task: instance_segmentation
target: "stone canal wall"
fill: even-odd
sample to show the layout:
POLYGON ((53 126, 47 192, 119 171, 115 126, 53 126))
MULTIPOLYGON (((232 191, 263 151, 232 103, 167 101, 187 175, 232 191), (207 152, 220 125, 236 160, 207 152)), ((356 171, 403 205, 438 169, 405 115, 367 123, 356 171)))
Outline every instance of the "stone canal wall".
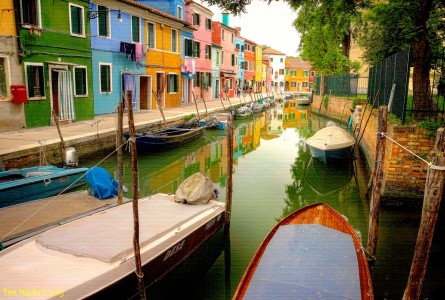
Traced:
MULTIPOLYGON (((386 205, 403 205, 418 206, 422 204, 424 190, 428 167, 425 163, 393 142, 387 139, 385 152, 383 189, 382 202, 386 205)), ((388 136, 424 159, 431 162, 430 153, 434 147, 435 135, 425 129, 418 126, 403 126, 392 124, 388 124, 388 136)), ((376 144, 378 128, 378 109, 371 109, 369 105, 367 109, 363 105, 362 110, 362 116, 358 116, 354 113, 354 123, 353 128, 360 127, 360 117, 362 118, 361 127, 365 129, 360 145, 362 151, 371 170, 373 169, 376 149, 376 144)), ((327 110, 321 108, 321 114, 326 114, 327 117, 346 122, 350 115, 349 110, 353 105, 353 101, 349 99, 331 96, 328 105, 327 110), (344 111, 342 107, 346 107, 344 111)), ((321 101, 321 96, 316 96, 312 105, 313 112, 318 113, 321 101)))

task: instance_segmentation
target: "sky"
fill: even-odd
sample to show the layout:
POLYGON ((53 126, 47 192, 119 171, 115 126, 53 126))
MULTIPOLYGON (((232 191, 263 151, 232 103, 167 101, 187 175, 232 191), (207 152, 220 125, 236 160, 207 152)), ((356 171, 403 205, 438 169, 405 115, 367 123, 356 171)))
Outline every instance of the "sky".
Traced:
MULTIPOLYGON (((229 15, 229 27, 241 27, 241 36, 261 45, 267 44, 274 49, 284 53, 289 56, 298 56, 298 46, 301 38, 292 24, 298 14, 290 8, 290 6, 282 1, 272 1, 270 5, 260 0, 252 0, 251 4, 247 6, 246 13, 236 17, 229 15)), ((210 9, 214 13, 213 20, 222 22, 221 9, 215 6, 210 6, 205 2, 194 0, 198 3, 210 9)))

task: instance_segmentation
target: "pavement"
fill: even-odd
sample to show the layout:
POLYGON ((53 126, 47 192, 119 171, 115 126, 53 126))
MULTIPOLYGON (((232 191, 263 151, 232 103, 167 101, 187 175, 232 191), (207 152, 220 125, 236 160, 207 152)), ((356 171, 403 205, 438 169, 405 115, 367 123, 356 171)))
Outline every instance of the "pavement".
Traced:
MULTIPOLYGON (((6 132, 0 132, 0 165, 4 161, 32 154, 37 152, 43 147, 60 143, 60 139, 56 126, 46 126, 37 128, 6 132)), ((117 125, 117 113, 95 116, 93 120, 89 120, 60 125, 62 137, 66 144, 73 145, 79 142, 94 139, 100 136, 115 134, 117 125)), ((179 107, 168 108, 164 108, 164 113, 167 123, 178 121, 189 115, 193 114, 197 115, 197 109, 201 118, 206 117, 206 106, 208 114, 224 111, 225 109, 245 103, 244 99, 249 103, 253 98, 246 96, 245 98, 231 98, 227 101, 213 100, 205 102, 205 106, 202 101, 197 101, 197 108, 194 103, 183 105, 179 107)), ((136 129, 163 124, 163 120, 160 112, 157 108, 156 110, 148 110, 138 111, 134 113, 134 122, 136 129)), ((127 114, 124 112, 124 130, 128 128, 128 123, 127 114)), ((264 93, 262 97, 267 97, 264 93)))

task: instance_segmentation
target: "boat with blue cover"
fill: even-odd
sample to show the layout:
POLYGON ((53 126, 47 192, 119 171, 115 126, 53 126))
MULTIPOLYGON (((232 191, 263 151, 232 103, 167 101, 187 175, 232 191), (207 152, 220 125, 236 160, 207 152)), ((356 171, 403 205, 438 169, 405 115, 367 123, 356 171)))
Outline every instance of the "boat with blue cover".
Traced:
POLYGON ((61 168, 51 165, 49 166, 44 166, 16 169, 0 172, 0 207, 2 207, 56 195, 63 191, 73 189, 86 183, 84 175, 88 168, 61 168))
POLYGON ((248 267, 232 299, 364 299, 369 300, 374 299, 372 284, 368 263, 357 233, 343 216, 326 204, 318 203, 303 208, 292 213, 277 224, 267 236, 258 249, 248 267))

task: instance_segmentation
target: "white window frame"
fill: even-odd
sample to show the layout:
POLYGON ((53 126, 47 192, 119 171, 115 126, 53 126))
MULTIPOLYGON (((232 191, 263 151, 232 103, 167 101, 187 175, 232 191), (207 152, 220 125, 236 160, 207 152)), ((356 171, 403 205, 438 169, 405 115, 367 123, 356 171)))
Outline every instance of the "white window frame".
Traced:
POLYGON ((98 5, 97 4, 97 9, 98 11, 99 7, 100 6, 107 8, 107 13, 106 17, 108 18, 107 27, 107 35, 100 35, 99 32, 99 15, 97 18, 97 36, 103 38, 111 38, 111 26, 110 9, 107 7, 103 5, 98 5))
POLYGON ((146 36, 147 44, 150 49, 156 49, 156 23, 148 22, 147 23, 147 27, 146 36), (149 38, 149 24, 153 25, 153 43, 154 43, 153 47, 150 47, 149 38))
POLYGON ((88 97, 88 76, 87 67, 85 66, 74 66, 72 71, 73 75, 74 87, 74 96, 77 97, 88 97), (75 70, 77 69, 84 69, 85 71, 85 94, 77 94, 76 91, 76 75, 75 70))
POLYGON ((178 93, 180 89, 179 88, 179 78, 178 74, 173 72, 169 72, 168 74, 167 72, 167 93, 170 94, 176 94, 178 93), (177 87, 177 91, 175 92, 170 92, 169 89, 169 76, 172 75, 176 76, 177 87))
POLYGON ((171 30, 171 50, 173 53, 177 53, 178 51, 178 30, 173 28, 171 30), (173 44, 173 36, 175 36, 176 45, 174 45, 173 44), (175 48, 173 47, 175 46, 175 48))
POLYGON ((177 6, 176 17, 180 19, 183 19, 183 10, 182 6, 178 5, 177 6))
POLYGON ((206 17, 205 26, 207 31, 212 31, 212 20, 206 17), (211 28, 208 28, 208 24, 209 26, 211 28))
POLYGON ((35 0, 37 3, 38 12, 36 17, 37 19, 37 23, 39 24, 32 24, 24 23, 23 20, 23 7, 22 3, 24 2, 28 2, 30 0, 20 0, 20 20, 23 25, 21 26, 27 28, 28 28, 36 26, 39 28, 42 28, 41 21, 41 5, 40 0, 35 0))
POLYGON ((5 79, 5 89, 6 93, 5 97, 8 98, 12 98, 10 90, 11 80, 10 65, 9 58, 8 56, 0 55, 0 58, 3 58, 4 60, 5 79))
POLYGON ((99 78, 99 88, 100 94, 111 94, 113 91, 113 83, 112 79, 113 75, 112 70, 112 64, 110 63, 105 63, 99 62, 98 74, 99 78), (102 86, 101 83, 101 66, 109 66, 110 68, 110 91, 104 92, 102 92, 101 87, 102 86))
MULTIPOLYGON (((45 74, 44 68, 44 64, 42 63, 26 63, 25 61, 24 65, 25 71, 26 89, 28 90, 28 80, 27 67, 30 66, 41 66, 43 69, 43 77, 45 77, 44 72, 45 74)), ((44 96, 30 97, 29 95, 29 91, 26 92, 29 100, 39 100, 46 99, 46 93, 45 86, 46 88, 46 83, 45 81, 43 85, 44 93, 43 91, 44 96)), ((45 78, 42 78, 42 80, 45 80, 45 78)))
POLYGON ((85 32, 85 16, 84 7, 73 3, 69 3, 69 17, 70 31, 70 35, 72 36, 85 38, 86 37, 85 32), (73 31, 72 24, 72 20, 71 7, 76 7, 81 9, 81 22, 82 32, 81 34, 75 33, 73 31))

